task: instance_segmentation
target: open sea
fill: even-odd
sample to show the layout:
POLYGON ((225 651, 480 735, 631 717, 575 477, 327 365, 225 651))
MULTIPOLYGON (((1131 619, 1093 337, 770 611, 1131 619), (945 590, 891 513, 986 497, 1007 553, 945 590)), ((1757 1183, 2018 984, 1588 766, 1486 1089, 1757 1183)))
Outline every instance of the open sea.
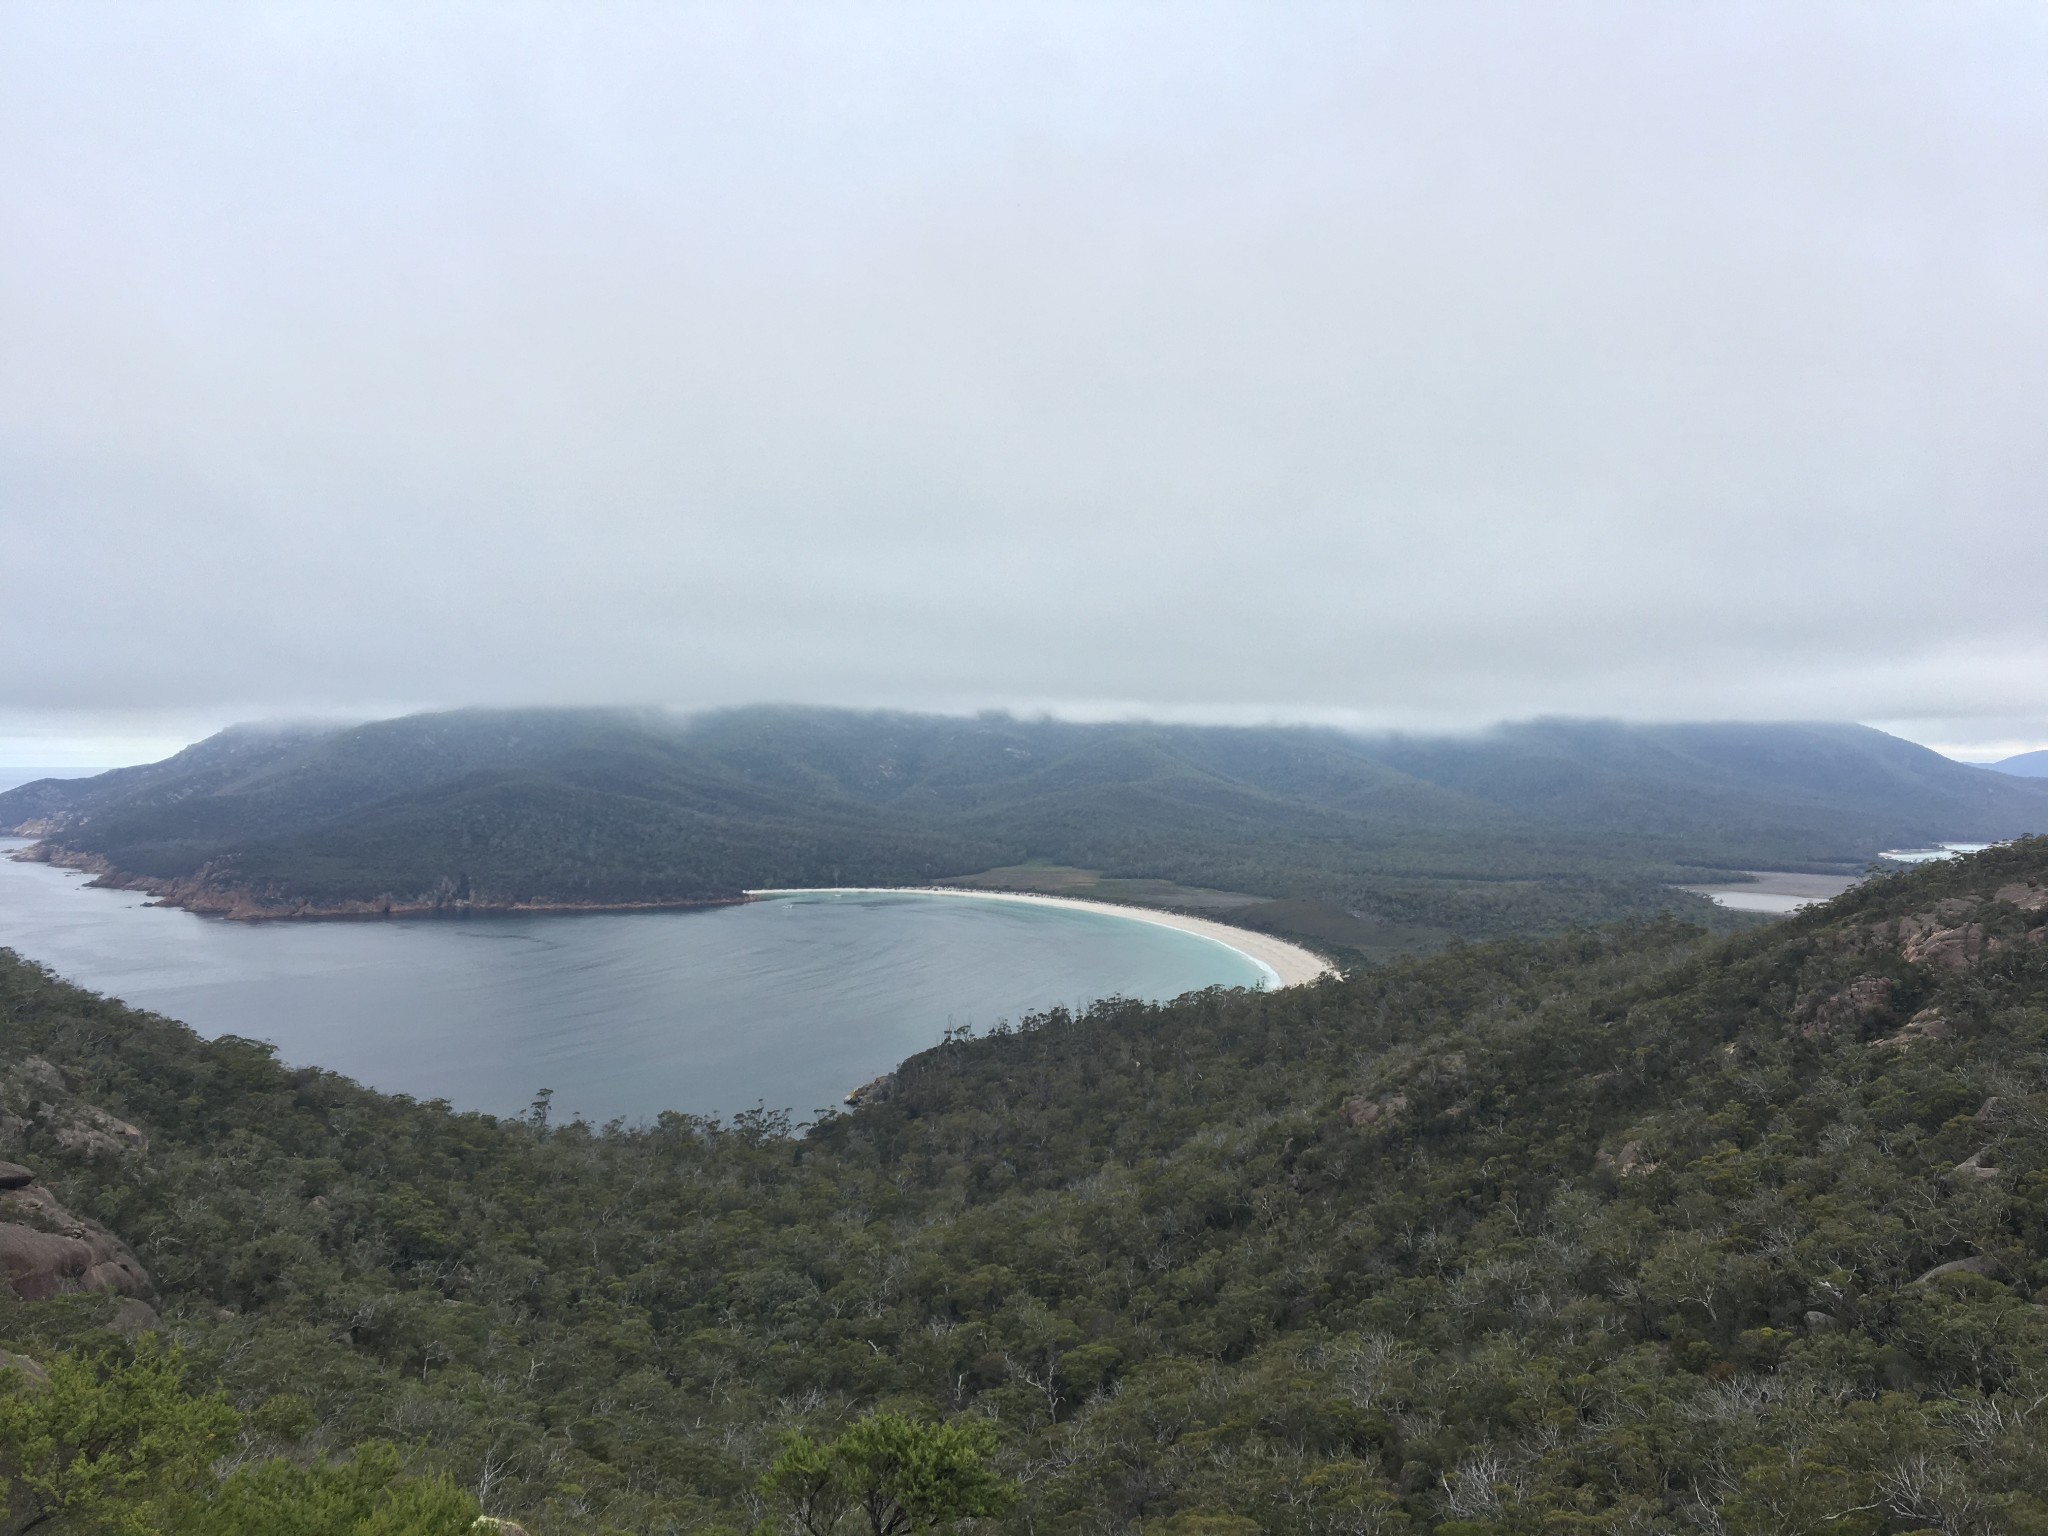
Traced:
POLYGON ((379 1088, 503 1115, 521 1113, 541 1088, 552 1088, 555 1118, 640 1121, 667 1109, 722 1116, 761 1104, 805 1118, 959 1026, 986 1029, 1056 1005, 1078 1007, 1110 995, 1162 999, 1211 985, 1259 987, 1265 973, 1251 960, 1212 940, 1129 919, 1035 905, 916 894, 782 896, 739 906, 688 911, 244 924, 148 906, 140 893, 88 890, 81 876, 3 857, 23 842, 0 839, 0 943, 92 990, 183 1020, 207 1036, 234 1034, 273 1042, 286 1062, 327 1067, 379 1088))

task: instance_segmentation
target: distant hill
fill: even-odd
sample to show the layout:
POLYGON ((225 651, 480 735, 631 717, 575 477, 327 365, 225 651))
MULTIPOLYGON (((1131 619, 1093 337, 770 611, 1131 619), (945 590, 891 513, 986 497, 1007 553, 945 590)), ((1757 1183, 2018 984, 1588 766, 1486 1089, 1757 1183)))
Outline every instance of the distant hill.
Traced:
POLYGON ((687 716, 636 711, 454 711, 348 727, 235 727, 159 763, 79 780, 43 780, 0 795, 0 825, 40 838, 43 855, 204 910, 267 915, 476 907, 664 904, 724 900, 757 885, 912 884, 1031 864, 1293 905, 1232 914, 1345 943, 1342 924, 1418 925, 1440 934, 1530 932, 1694 902, 1666 883, 1749 866, 1858 872, 1881 847, 1946 839, 1991 840, 2048 828, 2048 785, 1992 775, 1865 727, 1827 724, 1643 726, 1540 720, 1465 738, 1367 737, 1315 728, 1204 728, 758 707, 687 716))
POLYGON ((70 766, 52 767, 0 766, 0 792, 4 792, 25 784, 47 778, 64 778, 92 776, 109 771, 105 766, 77 767, 70 766))
POLYGON ((2009 775, 2028 778, 2048 778, 2048 748, 2020 754, 1985 766, 2009 775))

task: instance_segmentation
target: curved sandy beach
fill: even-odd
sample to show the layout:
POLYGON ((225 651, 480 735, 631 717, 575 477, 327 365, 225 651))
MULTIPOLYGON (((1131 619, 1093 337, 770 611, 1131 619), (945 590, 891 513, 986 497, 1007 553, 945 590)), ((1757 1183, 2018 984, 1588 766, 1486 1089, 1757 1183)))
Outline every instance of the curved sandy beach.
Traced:
POLYGON ((1328 961, 1306 948, 1260 933, 1196 917, 1128 905, 1032 893, 968 890, 951 887, 834 887, 826 888, 764 888, 744 892, 750 898, 816 894, 912 894, 950 897, 958 899, 1026 903, 1079 910, 1162 926, 1210 940, 1236 952, 1267 972, 1269 988, 1282 988, 1309 983, 1339 973, 1328 961))

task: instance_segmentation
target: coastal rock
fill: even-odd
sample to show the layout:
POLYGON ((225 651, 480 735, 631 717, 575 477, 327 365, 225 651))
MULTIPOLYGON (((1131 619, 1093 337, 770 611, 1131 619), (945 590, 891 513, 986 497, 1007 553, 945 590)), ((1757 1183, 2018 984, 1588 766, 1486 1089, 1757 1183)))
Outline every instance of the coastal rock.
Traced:
POLYGON ((895 1097, 897 1079, 895 1073, 885 1073, 847 1094, 843 1102, 857 1109, 888 1102, 895 1097))
POLYGON ((21 1165, 9 1162, 0 1162, 0 1190, 11 1190, 26 1187, 35 1181, 35 1173, 21 1165))

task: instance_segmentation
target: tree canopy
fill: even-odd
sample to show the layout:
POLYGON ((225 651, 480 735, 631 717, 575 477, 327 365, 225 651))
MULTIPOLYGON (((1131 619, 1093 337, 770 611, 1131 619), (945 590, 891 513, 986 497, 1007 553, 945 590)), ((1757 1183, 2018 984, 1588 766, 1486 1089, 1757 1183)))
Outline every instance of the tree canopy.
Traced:
MULTIPOLYGON (((429 1506, 451 1487, 535 1533, 746 1533, 763 1519, 922 1520, 990 1531, 1266 1536, 1641 1536, 2042 1536, 2048 1507, 2048 842, 2033 840, 1891 877, 1761 930, 1717 937, 1669 920, 1451 950, 1272 995, 1212 990, 1160 1006, 1117 1001, 942 1045, 902 1064, 892 1098, 803 1127, 774 1112, 612 1127, 489 1118, 391 1096, 70 988, 20 960, 0 959, 0 1131, 66 1204, 124 1234, 155 1274, 189 1402, 170 1402, 167 1359, 115 1332, 112 1298, 0 1299, 0 1345, 83 1382, 137 1370, 134 1426, 236 1424, 231 1458, 207 1460, 223 1509, 292 1502, 299 1477, 350 1479, 399 1459, 390 1497, 429 1506), (147 1148, 98 1149, 59 1136, 87 1103, 146 1129, 147 1148)), ((79 1454, 18 1383, 7 1420, 51 1498, 79 1454)), ((138 1500, 190 1489, 198 1454, 111 1460, 138 1500)))

